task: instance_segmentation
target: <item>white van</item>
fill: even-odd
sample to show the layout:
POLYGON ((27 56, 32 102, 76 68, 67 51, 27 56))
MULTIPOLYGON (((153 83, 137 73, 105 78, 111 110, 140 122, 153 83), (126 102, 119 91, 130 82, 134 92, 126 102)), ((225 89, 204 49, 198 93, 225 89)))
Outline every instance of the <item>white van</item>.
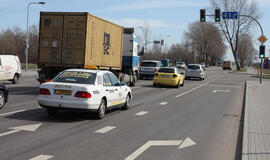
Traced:
POLYGON ((17 84, 21 75, 21 64, 19 59, 18 56, 10 55, 0 55, 0 80, 8 80, 12 81, 13 84, 17 84))

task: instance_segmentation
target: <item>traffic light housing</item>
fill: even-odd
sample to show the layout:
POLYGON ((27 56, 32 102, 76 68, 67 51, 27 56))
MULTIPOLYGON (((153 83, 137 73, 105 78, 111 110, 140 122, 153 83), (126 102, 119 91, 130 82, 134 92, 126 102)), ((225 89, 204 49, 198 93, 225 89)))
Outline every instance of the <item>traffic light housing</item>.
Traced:
POLYGON ((215 22, 220 22, 221 13, 220 9, 215 9, 215 22))
POLYGON ((200 12, 200 22, 205 22, 206 21, 206 17, 205 12, 206 14, 205 9, 201 9, 200 12))
POLYGON ((265 56, 265 47, 266 46, 262 45, 261 44, 259 54, 259 58, 264 58, 265 56))

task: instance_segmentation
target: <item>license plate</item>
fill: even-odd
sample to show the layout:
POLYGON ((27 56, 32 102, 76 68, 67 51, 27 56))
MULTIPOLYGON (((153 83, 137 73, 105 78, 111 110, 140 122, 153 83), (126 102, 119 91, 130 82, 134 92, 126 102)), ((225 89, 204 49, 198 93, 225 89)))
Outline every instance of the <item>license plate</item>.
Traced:
POLYGON ((144 68, 141 70, 146 71, 152 71, 152 69, 150 68, 144 68))
POLYGON ((168 75, 161 75, 161 77, 167 78, 171 77, 168 75))
POLYGON ((70 90, 55 90, 55 94, 58 95, 71 95, 72 93, 72 91, 70 90))

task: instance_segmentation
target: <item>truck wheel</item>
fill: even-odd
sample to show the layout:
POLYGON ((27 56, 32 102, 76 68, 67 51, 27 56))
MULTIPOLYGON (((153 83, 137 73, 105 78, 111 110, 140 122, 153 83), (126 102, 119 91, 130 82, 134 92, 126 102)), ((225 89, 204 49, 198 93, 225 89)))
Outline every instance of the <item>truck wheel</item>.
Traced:
POLYGON ((130 84, 131 86, 135 86, 137 79, 137 73, 135 72, 133 72, 132 78, 132 82, 130 84))
POLYGON ((19 76, 16 74, 15 74, 13 79, 12 82, 13 84, 17 84, 19 80, 19 76))
POLYGON ((0 108, 1 110, 4 106, 5 102, 5 95, 3 91, 0 91, 0 108))

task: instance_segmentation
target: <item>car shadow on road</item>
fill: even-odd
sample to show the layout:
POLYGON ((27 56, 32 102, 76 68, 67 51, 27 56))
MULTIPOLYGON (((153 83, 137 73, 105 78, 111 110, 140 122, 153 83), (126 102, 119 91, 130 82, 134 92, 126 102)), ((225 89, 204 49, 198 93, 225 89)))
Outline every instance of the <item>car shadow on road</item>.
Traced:
POLYGON ((16 87, 14 87, 10 88, 12 87, 8 88, 8 90, 10 95, 38 95, 39 91, 39 87, 37 86, 28 86, 26 87, 20 86, 16 87))
POLYGON ((11 119, 20 120, 31 121, 45 123, 43 122, 50 123, 70 123, 88 120, 97 120, 96 116, 94 112, 80 111, 62 111, 58 114, 55 116, 51 116, 47 113, 46 109, 40 108, 36 108, 38 109, 33 109, 17 113, 14 114, 6 117, 7 118, 11 119))

